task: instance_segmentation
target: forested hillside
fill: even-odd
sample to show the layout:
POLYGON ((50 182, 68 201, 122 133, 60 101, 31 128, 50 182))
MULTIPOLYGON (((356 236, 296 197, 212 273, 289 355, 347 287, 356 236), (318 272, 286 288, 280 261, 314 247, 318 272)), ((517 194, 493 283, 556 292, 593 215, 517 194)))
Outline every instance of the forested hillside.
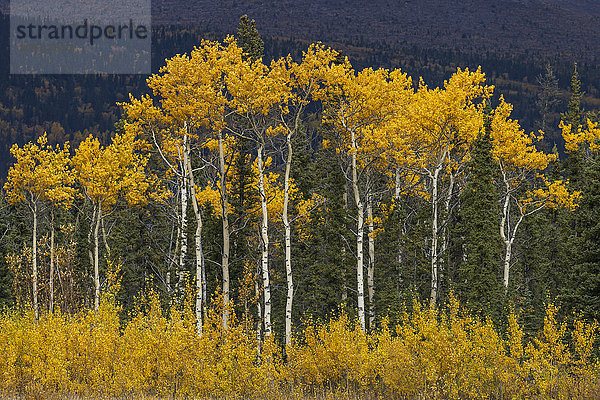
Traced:
MULTIPOLYGON (((235 37, 212 33, 207 40, 197 29, 156 28, 153 76, 11 77, 2 80, 1 134, 5 151, 9 149, 0 199, 0 301, 5 310, 0 317, 0 391, 30 395, 161 396, 299 397, 319 394, 408 398, 597 398, 600 366, 597 336, 600 308, 600 135, 596 95, 595 64, 537 58, 493 52, 485 55, 450 50, 375 46, 349 40, 328 45, 276 38, 261 38, 253 21, 244 16, 235 37)), ((532 2, 518 2, 514 7, 531 7, 532 2)))
MULTIPOLYGON (((598 107, 600 72, 596 63, 576 45, 577 55, 572 57, 554 52, 516 52, 511 49, 488 47, 482 52, 463 46, 431 46, 410 42, 375 40, 371 37, 337 36, 330 39, 318 38, 348 56, 356 68, 374 67, 399 68, 416 78, 421 76, 432 85, 440 85, 458 67, 483 68, 489 83, 495 85, 508 101, 515 105, 514 115, 526 130, 538 129, 541 116, 538 101, 541 89, 539 77, 544 74, 546 65, 550 64, 558 81, 558 102, 549 111, 552 115, 544 145, 548 151, 556 144, 562 156, 564 148, 557 128, 559 107, 564 108, 568 100, 568 88, 574 62, 578 62, 584 95, 581 106, 586 110, 593 110, 598 107)), ((129 93, 137 95, 147 92, 144 76, 134 75, 93 76, 83 75, 9 76, 9 57, 2 57, 0 64, 0 158, 0 176, 5 177, 10 159, 9 148, 14 143, 23 144, 40 136, 44 131, 48 132, 50 143, 57 144, 68 140, 77 145, 89 133, 96 134, 105 144, 121 114, 115 103, 126 100, 129 93)), ((241 16, 229 12, 229 24, 190 26, 169 25, 164 27, 157 26, 153 33, 152 67, 156 73, 165 60, 179 53, 189 53, 202 38, 223 39, 227 33, 236 32, 232 24, 241 16)), ((310 42, 310 36, 298 35, 294 39, 281 32, 272 32, 274 37, 264 35, 266 61, 290 54, 297 58, 310 42)), ((9 30, 9 19, 5 14, 0 14, 0 31, 9 30)), ((8 55, 8 35, 1 35, 0 50, 8 55)), ((429 37, 428 44, 436 44, 439 40, 429 37)), ((270 32, 268 23, 260 29, 270 32)))

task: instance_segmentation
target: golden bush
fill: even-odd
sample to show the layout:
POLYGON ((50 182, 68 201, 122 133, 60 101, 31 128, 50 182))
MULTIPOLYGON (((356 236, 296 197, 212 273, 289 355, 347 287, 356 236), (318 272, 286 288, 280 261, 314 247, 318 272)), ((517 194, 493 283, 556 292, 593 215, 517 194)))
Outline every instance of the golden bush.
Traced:
POLYGON ((463 312, 455 299, 442 311, 414 304, 411 311, 404 312, 399 324, 392 327, 385 319, 377 332, 364 333, 357 322, 344 315, 325 324, 308 323, 304 332, 285 353, 272 337, 259 345, 251 323, 237 323, 233 309, 227 329, 222 324, 222 309, 209 310, 202 336, 198 336, 190 301, 165 313, 156 294, 148 294, 137 312, 123 327, 119 322, 119 309, 109 295, 102 302, 98 311, 83 311, 73 315, 61 313, 45 314, 36 322, 32 311, 8 311, 0 316, 0 391, 10 394, 75 395, 94 397, 151 396, 162 398, 233 398, 300 397, 318 394, 335 398, 354 396, 414 399, 600 399, 600 363, 593 357, 598 324, 576 319, 570 332, 558 318, 558 308, 550 303, 547 308, 543 327, 535 337, 526 338, 514 314, 509 315, 507 332, 501 334, 490 321, 482 321, 463 312))

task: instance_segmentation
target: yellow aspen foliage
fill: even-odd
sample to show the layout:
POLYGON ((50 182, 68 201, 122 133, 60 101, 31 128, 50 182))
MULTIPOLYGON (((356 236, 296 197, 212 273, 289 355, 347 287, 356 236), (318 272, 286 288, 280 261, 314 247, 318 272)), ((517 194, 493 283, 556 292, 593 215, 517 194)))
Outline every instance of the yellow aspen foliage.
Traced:
MULTIPOLYGON (((344 314, 326 323, 306 322, 304 332, 286 351, 287 361, 283 361, 281 348, 271 337, 259 347, 252 325, 238 322, 232 311, 227 329, 222 326, 222 302, 208 312, 202 336, 197 335, 193 307, 194 291, 189 288, 185 302, 165 313, 155 292, 140 298, 137 310, 124 326, 119 323, 119 309, 110 293, 104 294, 97 312, 81 310, 78 314, 44 313, 36 324, 32 311, 21 313, 10 311, 0 314, 0 392, 42 397, 74 395, 90 397, 151 396, 179 398, 286 398, 329 393, 341 393, 389 398, 464 399, 594 399, 600 388, 600 364, 591 356, 599 325, 576 319, 571 336, 572 347, 565 341, 567 333, 565 322, 559 322, 558 308, 551 304, 547 306, 543 329, 527 341, 515 315, 509 314, 507 333, 503 334, 489 322, 468 315, 453 298, 444 310, 413 304, 412 311, 405 310, 399 323, 392 327, 385 318, 379 331, 366 333, 357 321, 344 314)), ((118 268, 111 268, 112 291, 118 289, 118 268)))
POLYGON ((9 170, 7 181, 4 187, 7 193, 7 200, 12 204, 25 201, 49 201, 56 204, 61 203, 69 204, 72 200, 75 190, 72 186, 74 180, 70 169, 69 146, 67 142, 62 149, 58 148, 54 149, 47 143, 46 133, 38 138, 36 143, 29 142, 21 148, 15 144, 11 149, 11 153, 16 160, 9 170))
POLYGON ((571 124, 566 124, 562 121, 560 121, 559 127, 562 131, 562 135, 565 141, 565 149, 572 152, 578 150, 582 145, 587 144, 587 145, 591 151, 600 151, 600 129, 598 126, 598 122, 593 122, 588 119, 586 129, 581 125, 577 127, 576 131, 572 129, 571 124))
POLYGON ((11 149, 11 153, 16 160, 9 170, 7 182, 4 187, 7 193, 7 201, 13 204, 26 201, 32 213, 33 228, 32 233, 32 296, 35 319, 39 317, 38 286, 38 272, 37 261, 38 257, 37 242, 38 215, 45 201, 55 205, 69 206, 72 201, 75 191, 72 186, 74 179, 70 168, 69 147, 67 142, 61 151, 58 146, 55 150, 47 144, 45 132, 35 143, 30 142, 22 148, 15 144, 11 149))
MULTIPOLYGON (((493 143, 493 153, 495 157, 504 169, 511 171, 515 170, 538 171, 543 171, 547 167, 549 163, 555 160, 557 156, 554 154, 547 154, 538 150, 534 144, 543 138, 543 132, 536 136, 532 133, 528 135, 521 128, 518 122, 510 118, 513 108, 513 106, 505 101, 501 95, 499 105, 493 110, 492 123, 492 130, 491 134, 493 143)), ((514 186, 520 184, 519 180, 524 178, 516 172, 510 185, 514 186)))
POLYGON ((567 210, 572 211, 576 209, 581 198, 581 192, 577 191, 569 192, 567 188, 568 186, 568 181, 564 182, 562 180, 550 181, 544 179, 545 187, 536 189, 532 191, 528 191, 528 196, 521 201, 525 209, 533 207, 541 203, 548 208, 554 209, 563 208, 567 210))
POLYGON ((166 194, 159 191, 153 191, 153 178, 146 173, 145 168, 149 157, 141 152, 145 147, 145 143, 130 133, 122 135, 116 135, 111 144, 105 147, 101 146, 98 139, 90 135, 77 147, 73 161, 76 178, 81 185, 86 196, 94 203, 108 209, 116 203, 120 195, 131 205, 144 204, 152 197, 158 198, 166 194))

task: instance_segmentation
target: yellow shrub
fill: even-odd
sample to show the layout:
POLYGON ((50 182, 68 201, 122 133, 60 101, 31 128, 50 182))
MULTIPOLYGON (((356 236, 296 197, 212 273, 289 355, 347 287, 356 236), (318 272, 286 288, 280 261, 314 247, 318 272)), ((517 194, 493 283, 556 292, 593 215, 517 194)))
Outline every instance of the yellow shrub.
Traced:
POLYGON ((190 299, 179 310, 176 306, 167 313, 162 311, 157 294, 149 294, 140 309, 124 327, 119 324, 119 309, 109 295, 102 301, 98 311, 85 311, 72 315, 60 313, 43 314, 36 323, 32 312, 7 312, 0 316, 0 392, 48 397, 77 394, 90 397, 154 396, 162 398, 251 398, 302 397, 309 394, 332 398, 357 396, 414 399, 599 399, 600 366, 592 357, 598 324, 575 320, 569 346, 566 325, 557 321, 558 309, 553 304, 547 307, 543 329, 528 344, 514 314, 508 315, 508 330, 503 337, 489 321, 482 321, 462 311, 454 299, 444 311, 421 307, 415 302, 413 311, 404 313, 398 325, 391 328, 385 319, 380 330, 369 333, 362 332, 359 324, 344 315, 325 324, 308 323, 304 333, 287 352, 287 359, 284 363, 280 345, 271 337, 259 345, 251 323, 238 324, 231 308, 229 326, 224 329, 221 317, 224 311, 218 307, 209 311, 205 319, 202 336, 198 336, 190 299))

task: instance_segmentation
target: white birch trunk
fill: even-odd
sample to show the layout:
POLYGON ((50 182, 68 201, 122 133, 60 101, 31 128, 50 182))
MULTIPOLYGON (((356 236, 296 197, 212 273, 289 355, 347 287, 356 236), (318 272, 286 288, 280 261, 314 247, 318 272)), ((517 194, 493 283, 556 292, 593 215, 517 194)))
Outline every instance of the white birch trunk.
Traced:
POLYGON ((283 213, 282 218, 285 231, 285 262, 287 282, 287 294, 285 316, 285 340, 286 348, 291 346, 292 305, 293 305, 294 288, 292 271, 291 250, 291 228, 288 216, 289 193, 290 169, 291 171, 292 153, 291 134, 287 134, 287 150, 288 150, 286 162, 284 184, 284 190, 283 213))
MULTIPOLYGON (((400 299, 401 293, 402 283, 402 265, 403 261, 402 252, 403 251, 402 244, 402 235, 398 241, 398 252, 397 256, 398 272, 398 295, 400 299)), ((401 190, 401 182, 400 169, 398 166, 395 171, 395 192, 394 197, 396 202, 396 206, 399 207, 400 198, 401 190)), ((402 234, 404 234, 404 227, 403 225, 402 234)))
POLYGON ((34 312, 35 320, 38 321, 39 317, 38 290, 38 281, 37 258, 37 228, 38 210, 37 201, 33 200, 33 221, 32 244, 32 276, 33 296, 33 300, 34 312))
POLYGON ((510 282, 510 275, 512 252, 513 244, 519 227, 525 216, 523 211, 521 208, 519 218, 512 229, 510 227, 510 198, 507 193, 503 207, 503 214, 500 227, 500 235, 504 244, 505 252, 503 263, 503 284, 506 293, 510 282))
POLYGON ((55 237, 54 214, 54 209, 51 209, 51 222, 50 227, 51 231, 50 240, 50 263, 49 286, 49 309, 50 313, 53 313, 54 307, 54 275, 55 265, 54 261, 55 253, 55 237))
POLYGON ((399 200, 401 191, 401 182, 400 169, 398 166, 395 171, 395 191, 394 198, 397 200, 399 200))
POLYGON ((99 264, 99 231, 101 219, 101 203, 96 205, 96 218, 94 230, 94 289, 95 287, 94 296, 94 309, 98 310, 99 306, 100 292, 99 264))
MULTIPOLYGON (((442 241, 440 254, 442 254, 441 259, 446 266, 446 274, 449 279, 449 273, 450 263, 448 251, 450 235, 449 234, 449 228, 450 210, 455 181, 454 174, 453 172, 450 172, 449 177, 449 185, 445 200, 444 206, 445 213, 446 211, 445 220, 441 223, 444 227, 442 234, 442 241)), ((439 273, 439 281, 443 281, 444 277, 441 270, 439 273)))
MULTIPOLYGON (((346 276, 346 247, 342 245, 342 259, 344 263, 342 270, 342 291, 341 298, 344 303, 347 301, 348 293, 347 281, 346 276)), ((348 212, 348 190, 347 183, 344 183, 343 188, 343 196, 344 210, 347 215, 348 212)))
POLYGON ((262 335, 262 321, 263 317, 262 308, 260 300, 260 290, 258 282, 258 276, 260 273, 260 263, 258 269, 257 274, 255 281, 255 291, 257 302, 257 311, 256 334, 257 344, 258 350, 259 355, 261 351, 262 335))
POLYGON ((374 283, 375 255, 375 240, 373 235, 374 231, 373 214, 373 202, 372 195, 369 193, 367 204, 367 213, 369 222, 368 225, 368 239, 369 261, 367 272, 367 279, 369 303, 369 329, 373 331, 375 322, 374 297, 375 286, 374 283))
POLYGON ((351 129, 352 153, 352 182, 354 198, 357 208, 357 236, 356 240, 357 244, 357 297, 358 315, 362 330, 365 331, 365 316, 364 293, 364 274, 363 276, 364 260, 363 242, 364 232, 364 205, 360 197, 358 186, 357 157, 356 155, 357 149, 355 134, 351 129))
MULTIPOLYGON (((510 197, 508 191, 504 200, 503 208, 503 212, 500 224, 500 235, 504 245, 505 249, 505 253, 503 267, 503 284, 506 292, 508 288, 510 273, 510 261, 512 250, 512 243, 508 236, 511 233, 506 231, 506 226, 509 220, 509 215, 510 197)), ((508 184, 506 184, 507 190, 509 189, 508 184)))
POLYGON ((183 177, 181 181, 180 193, 181 197, 181 209, 180 226, 179 228, 181 232, 180 240, 179 267, 177 273, 177 280, 176 287, 178 292, 182 292, 183 290, 185 265, 185 260, 186 260, 188 243, 187 232, 187 217, 188 195, 188 172, 187 159, 189 155, 188 146, 188 138, 186 134, 183 140, 183 177))
POLYGON ((439 174, 441 170, 441 166, 438 166, 435 170, 432 179, 432 216, 431 227, 432 237, 431 260, 431 281, 430 304, 434 308, 437 301, 439 288, 438 286, 439 282, 438 277, 439 268, 438 263, 438 204, 439 200, 438 191, 438 182, 439 174))
POLYGON ((222 211, 222 226, 223 248, 221 264, 222 268, 222 285, 224 309, 223 310, 223 327, 227 329, 228 321, 228 309, 230 298, 229 255, 230 257, 230 235, 228 215, 228 196, 226 182, 226 169, 224 155, 223 133, 219 131, 219 153, 220 175, 222 211))
POLYGON ((262 251, 261 262, 263 283, 264 299, 264 333, 267 337, 271 335, 271 303, 270 282, 268 264, 269 238, 268 237, 268 218, 267 201, 264 184, 264 176, 263 155, 264 145, 262 142, 258 147, 257 154, 259 181, 259 193, 261 200, 262 220, 261 229, 262 251))
POLYGON ((203 303, 204 267, 204 262, 202 244, 202 221, 201 212, 196 195, 195 182, 192 168, 191 159, 189 150, 183 154, 187 167, 188 181, 194 213, 196 218, 196 229, 194 234, 196 262, 196 299, 195 310, 197 322, 197 331, 198 335, 202 335, 203 317, 202 318, 203 303))

